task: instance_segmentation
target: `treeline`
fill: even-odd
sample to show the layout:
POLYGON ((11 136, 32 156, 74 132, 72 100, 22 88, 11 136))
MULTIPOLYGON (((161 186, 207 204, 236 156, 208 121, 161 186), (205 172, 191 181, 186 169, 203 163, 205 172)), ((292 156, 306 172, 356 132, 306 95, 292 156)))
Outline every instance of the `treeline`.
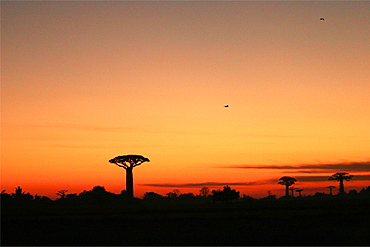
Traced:
POLYGON ((6 191, 1 191, 1 200, 2 206, 22 206, 33 205, 37 206, 60 205, 85 205, 89 206, 110 205, 119 205, 123 203, 135 202, 160 203, 181 203, 188 204, 211 203, 232 203, 256 201, 266 201, 304 199, 312 199, 335 198, 341 197, 354 198, 370 198, 370 187, 362 188, 360 191, 352 190, 348 193, 335 195, 317 192, 314 196, 308 196, 284 197, 278 198, 270 193, 266 198, 256 199, 250 196, 244 195, 240 195, 240 192, 230 188, 229 186, 225 186, 222 190, 211 190, 206 187, 201 188, 200 192, 197 196, 192 193, 181 193, 176 189, 168 193, 164 196, 154 192, 145 192, 143 199, 129 197, 124 189, 119 195, 108 191, 103 186, 96 186, 91 190, 79 193, 69 194, 67 190, 61 190, 56 193, 60 198, 53 200, 46 196, 32 195, 18 186, 13 193, 6 193, 6 191))
POLYGON ((56 193, 60 198, 53 200, 46 196, 32 195, 28 192, 25 192, 19 185, 13 193, 6 193, 5 189, 1 193, 1 201, 3 205, 12 204, 18 204, 23 205, 32 203, 35 204, 66 204, 64 205, 73 204, 86 204, 95 205, 112 204, 126 202, 138 201, 159 202, 170 201, 194 203, 219 202, 231 202, 236 199, 240 199, 240 193, 226 185, 222 190, 216 190, 210 191, 210 189, 206 187, 201 188, 199 196, 192 193, 188 193, 182 194, 179 190, 175 189, 164 196, 154 192, 145 192, 143 199, 135 198, 130 197, 124 189, 118 194, 107 191, 103 186, 96 186, 91 190, 87 191, 85 190, 80 193, 67 193, 69 190, 61 190, 56 193))

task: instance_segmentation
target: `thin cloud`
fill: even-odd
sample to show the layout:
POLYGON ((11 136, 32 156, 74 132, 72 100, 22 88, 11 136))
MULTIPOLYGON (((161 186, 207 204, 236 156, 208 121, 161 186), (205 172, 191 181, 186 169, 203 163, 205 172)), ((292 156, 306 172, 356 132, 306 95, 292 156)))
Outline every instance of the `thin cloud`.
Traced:
MULTIPOLYGON (((293 177, 295 178, 300 182, 315 182, 328 181, 328 180, 330 176, 296 176, 298 177, 293 177)), ((370 181, 370 175, 354 175, 354 177, 350 180, 357 181, 370 181)))
MULTIPOLYGON (((277 184, 278 178, 262 180, 257 181, 247 182, 215 182, 193 183, 171 183, 149 184, 139 184, 139 186, 157 187, 168 188, 189 188, 212 187, 222 187, 227 185, 230 186, 249 186, 260 185, 273 184, 277 184)), ((297 182, 324 182, 328 181, 330 176, 296 176, 297 182)), ((354 181, 370 181, 370 173, 365 175, 356 175, 351 179, 354 181)))
POLYGON ((202 187, 207 186, 211 187, 222 186, 227 186, 225 185, 232 186, 246 186, 259 185, 268 184, 268 182, 266 181, 255 181, 253 182, 224 182, 214 182, 194 183, 188 183, 178 184, 172 183, 152 184, 140 184, 140 186, 160 187, 167 187, 186 188, 202 187))
POLYGON ((247 165, 237 166, 237 165, 225 167, 223 168, 227 168, 250 169, 267 169, 290 170, 296 170, 292 172, 312 173, 316 173, 329 172, 340 170, 350 172, 370 172, 370 161, 366 161, 364 162, 352 162, 344 163, 322 164, 306 164, 293 166, 291 165, 280 166, 274 165, 259 165, 261 166, 253 165, 247 165))
MULTIPOLYGON (((323 175, 324 176, 293 176, 297 181, 298 182, 325 182, 329 181, 329 177, 331 176, 327 176, 323 175)), ((363 175, 354 175, 351 181, 370 181, 370 174, 365 174, 363 175)), ((276 179, 263 180, 265 181, 263 182, 270 183, 276 183, 278 182, 278 178, 276 179)))

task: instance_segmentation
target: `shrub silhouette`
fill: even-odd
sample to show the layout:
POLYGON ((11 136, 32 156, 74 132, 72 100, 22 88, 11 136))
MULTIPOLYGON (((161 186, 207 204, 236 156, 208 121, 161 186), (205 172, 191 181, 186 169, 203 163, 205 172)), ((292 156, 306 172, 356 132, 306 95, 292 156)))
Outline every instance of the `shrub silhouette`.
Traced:
POLYGON ((210 189, 207 187, 202 187, 200 191, 200 196, 207 197, 210 193, 210 189))
POLYGON ((356 189, 352 189, 354 190, 350 190, 348 194, 351 195, 357 195, 358 193, 356 189))
POLYGON ((32 200, 33 198, 33 196, 29 193, 24 192, 22 188, 19 186, 15 188, 15 193, 12 193, 12 197, 17 200, 32 200))
POLYGON ((214 190, 212 191, 213 197, 212 195, 213 202, 217 202, 219 201, 226 202, 230 202, 235 199, 238 199, 240 196, 240 192, 235 191, 237 190, 232 190, 229 186, 225 186, 222 191, 218 191, 214 190))
POLYGON ((193 193, 184 193, 186 194, 181 194, 180 193, 179 198, 186 198, 184 199, 194 198, 195 197, 193 193))
POLYGON ((360 192, 361 195, 365 195, 370 196, 370 186, 369 186, 365 188, 362 188, 360 192))
POLYGON ((61 197, 58 199, 64 199, 66 196, 66 192, 68 192, 68 190, 61 190, 59 191, 55 194, 61 197))
POLYGON ((173 190, 173 191, 166 194, 167 197, 170 198, 177 198, 180 194, 180 190, 176 189, 173 190))
POLYGON ((12 200, 13 199, 11 194, 5 193, 5 191, 4 189, 1 193, 1 203, 6 202, 8 202, 12 200))
POLYGON ((95 186, 92 190, 88 191, 85 190, 78 195, 78 197, 72 196, 69 198, 73 200, 77 199, 78 203, 86 204, 87 206, 104 205, 114 201, 117 197, 117 195, 113 193, 106 191, 105 187, 99 186, 95 186))
POLYGON ((144 199, 159 199, 163 198, 163 196, 157 193, 153 192, 146 192, 144 195, 144 199))

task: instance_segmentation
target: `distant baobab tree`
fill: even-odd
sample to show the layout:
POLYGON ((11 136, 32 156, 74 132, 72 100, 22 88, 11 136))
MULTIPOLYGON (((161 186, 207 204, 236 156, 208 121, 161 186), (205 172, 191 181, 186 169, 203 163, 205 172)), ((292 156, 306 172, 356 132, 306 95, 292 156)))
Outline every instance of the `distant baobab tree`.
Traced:
POLYGON ((349 181, 354 176, 352 175, 348 175, 348 173, 335 173, 337 174, 333 174, 329 179, 330 180, 334 180, 339 181, 339 188, 340 194, 344 194, 345 193, 344 188, 344 180, 349 181))
POLYGON ((297 189, 295 190, 299 193, 299 197, 302 197, 301 192, 304 190, 302 189, 297 189))
POLYGON ((289 187, 294 184, 297 180, 294 178, 285 176, 280 178, 278 184, 284 185, 286 186, 285 191, 285 196, 288 197, 289 197, 289 187))
POLYGON ((290 187, 289 189, 291 192, 291 196, 294 197, 294 192, 296 189, 297 188, 290 187))
POLYGON ((133 178, 133 168, 140 165, 145 162, 151 161, 147 158, 140 155, 121 155, 123 156, 118 156, 110 160, 109 161, 109 162, 114 164, 125 169, 126 171, 126 189, 127 195, 130 199, 134 197, 133 178))
POLYGON ((333 195, 332 192, 333 189, 337 187, 334 186, 329 186, 327 187, 330 191, 329 195, 330 193, 331 197, 333 195))

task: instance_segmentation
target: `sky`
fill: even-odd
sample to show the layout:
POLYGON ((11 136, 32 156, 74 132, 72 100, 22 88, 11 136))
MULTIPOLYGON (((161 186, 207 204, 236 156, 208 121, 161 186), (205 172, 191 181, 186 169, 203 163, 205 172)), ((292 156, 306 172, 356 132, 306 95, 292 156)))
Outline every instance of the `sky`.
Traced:
POLYGON ((298 179, 294 187, 304 189, 303 194, 328 193, 328 185, 340 186, 327 178, 337 172, 347 172, 355 176, 344 185, 347 191, 370 186, 370 2, 365 1, 69 1, 1 1, 1 189, 11 193, 17 185, 31 193, 55 198, 57 190, 66 190, 70 193, 77 193, 103 185, 109 192, 119 193, 125 189, 125 171, 107 161, 119 155, 139 154, 151 160, 134 169, 135 196, 140 197, 146 192, 155 192, 164 195, 176 188, 182 193, 198 193, 203 186, 218 190, 227 185, 243 194, 255 197, 264 197, 271 193, 279 197, 284 195, 284 187, 276 183, 281 176, 291 176, 298 179))

